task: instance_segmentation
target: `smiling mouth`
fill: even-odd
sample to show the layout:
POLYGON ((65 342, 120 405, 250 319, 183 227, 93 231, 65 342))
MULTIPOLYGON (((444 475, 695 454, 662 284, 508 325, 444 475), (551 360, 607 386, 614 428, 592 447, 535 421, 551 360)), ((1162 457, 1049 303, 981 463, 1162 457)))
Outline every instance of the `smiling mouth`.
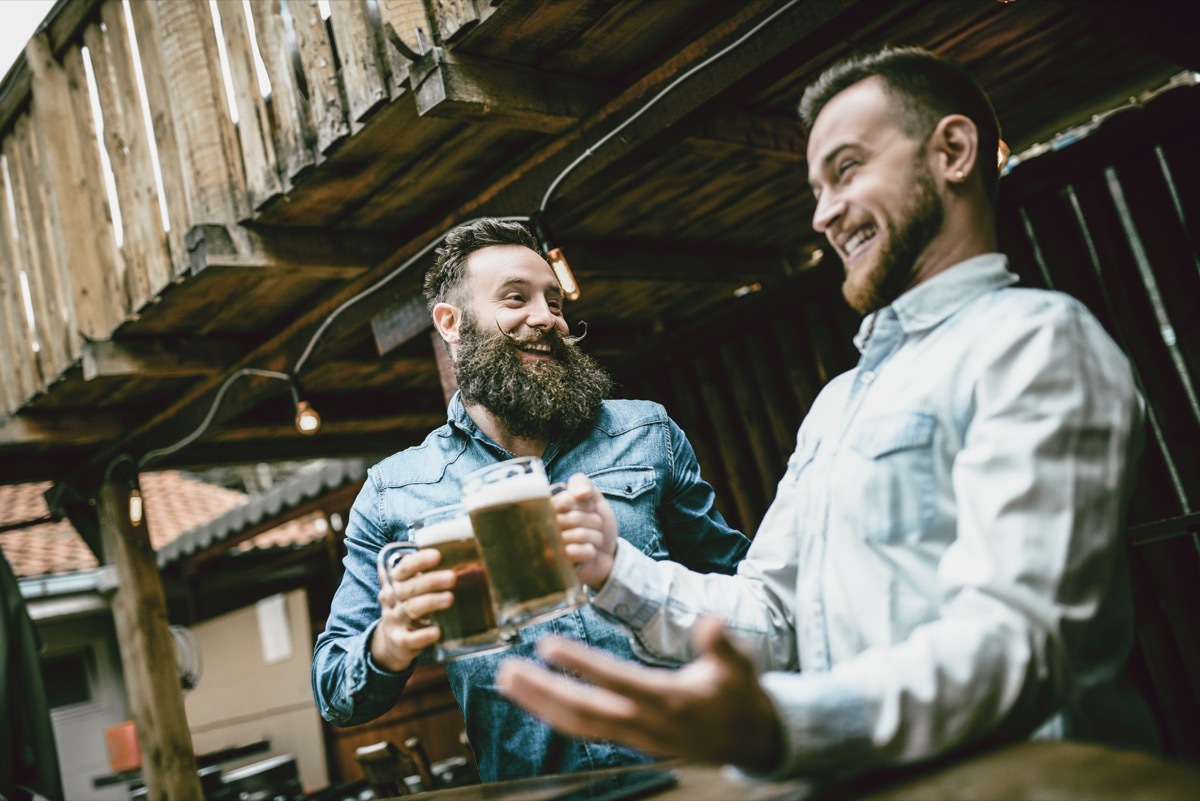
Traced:
POLYGON ((525 343, 517 344, 516 347, 520 352, 539 358, 549 358, 552 354, 552 348, 550 344, 541 342, 534 342, 532 343, 525 343))
POLYGON ((842 249, 847 260, 852 259, 858 251, 875 237, 877 230, 874 225, 865 225, 859 229, 843 243, 842 249))

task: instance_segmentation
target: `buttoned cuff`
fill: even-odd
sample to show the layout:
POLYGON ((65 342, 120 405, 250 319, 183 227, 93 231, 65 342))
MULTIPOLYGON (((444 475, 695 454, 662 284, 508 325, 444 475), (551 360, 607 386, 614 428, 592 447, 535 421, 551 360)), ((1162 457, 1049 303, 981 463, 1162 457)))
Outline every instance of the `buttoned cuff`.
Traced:
POLYGON ((864 766, 871 754, 871 728, 867 708, 861 697, 828 673, 766 672, 760 678, 760 682, 774 708, 779 721, 781 741, 781 762, 769 773, 755 773, 738 769, 738 773, 752 779, 779 780, 805 774, 834 772, 852 765, 864 766))
POLYGON ((662 607, 664 599, 658 597, 660 584, 657 574, 657 562, 624 540, 618 540, 613 566, 607 581, 593 596, 592 603, 597 609, 635 629, 644 627, 662 607))

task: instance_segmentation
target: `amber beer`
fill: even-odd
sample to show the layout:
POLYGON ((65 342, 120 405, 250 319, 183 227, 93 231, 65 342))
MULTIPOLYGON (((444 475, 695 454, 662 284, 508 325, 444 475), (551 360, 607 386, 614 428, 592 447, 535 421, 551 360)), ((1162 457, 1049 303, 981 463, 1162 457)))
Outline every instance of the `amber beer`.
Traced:
POLYGON ((565 553, 555 513, 550 501, 550 488, 540 458, 526 457, 500 463, 473 474, 463 482, 463 501, 469 510, 473 529, 482 551, 500 616, 501 627, 521 626, 558 616, 582 605, 585 599, 582 587, 565 553))
POLYGON ((503 647, 501 633, 496 624, 496 609, 489 586, 486 571, 467 511, 462 505, 457 505, 428 512, 410 526, 413 544, 420 549, 431 548, 442 554, 439 569, 449 569, 455 572, 454 603, 449 609, 437 611, 433 618, 442 631, 438 646, 439 658, 446 661, 503 647))

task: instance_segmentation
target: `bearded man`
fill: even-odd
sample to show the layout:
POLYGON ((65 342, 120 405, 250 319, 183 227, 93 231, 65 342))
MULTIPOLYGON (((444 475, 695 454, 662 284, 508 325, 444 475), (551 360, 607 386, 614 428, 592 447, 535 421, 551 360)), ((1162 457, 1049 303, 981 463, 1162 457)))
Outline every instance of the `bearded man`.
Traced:
MULTIPOLYGON (((316 643, 311 675, 321 714, 334 725, 353 725, 373 719, 390 709, 403 689, 418 655, 437 641, 440 631, 423 619, 453 603, 454 572, 437 569, 438 553, 429 549, 405 557, 393 571, 394 591, 381 592, 375 557, 385 542, 408 539, 408 522, 431 509, 460 502, 459 480, 488 464, 520 456, 540 456, 551 482, 582 472, 609 498, 628 544, 651 559, 672 559, 700 572, 732 573, 750 541, 728 526, 714 506, 713 488, 703 480, 691 444, 661 406, 647 401, 605 400, 612 383, 603 369, 579 349, 564 319, 564 294, 531 234, 520 224, 490 219, 463 224, 448 233, 425 280, 425 293, 435 326, 449 349, 459 387, 448 406, 448 423, 431 432, 422 444, 396 454, 373 467, 351 511, 346 534, 346 572, 334 598, 326 629, 316 643)), ((499 655, 480 655, 447 663, 447 674, 466 721, 468 738, 484 782, 645 762, 648 757, 626 747, 563 737, 497 693, 494 677, 499 655)), ((528 654, 544 635, 563 632, 624 658, 633 657, 625 634, 587 607, 527 628, 509 653, 528 654)), ((578 562, 591 555, 591 547, 568 543, 568 556, 578 562)))

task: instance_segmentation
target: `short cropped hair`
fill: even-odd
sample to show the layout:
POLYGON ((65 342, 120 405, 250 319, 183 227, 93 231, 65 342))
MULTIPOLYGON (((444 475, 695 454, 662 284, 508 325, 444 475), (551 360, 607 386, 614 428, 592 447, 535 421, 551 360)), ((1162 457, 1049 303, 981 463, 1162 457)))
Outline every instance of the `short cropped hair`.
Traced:
POLYGON ((995 204, 999 176, 996 161, 1000 135, 1000 126, 990 100, 975 80, 959 65, 921 48, 911 47, 887 47, 874 52, 850 56, 826 69, 806 90, 799 105, 799 115, 803 126, 809 133, 821 111, 836 95, 868 78, 879 77, 900 113, 897 122, 907 135, 920 141, 927 141, 940 119, 951 114, 961 114, 972 120, 978 129, 979 138, 976 165, 989 199, 995 204))
POLYGON ((499 245, 520 245, 540 253, 537 242, 529 230, 520 223, 488 218, 483 218, 456 226, 449 231, 435 252, 434 264, 425 275, 423 288, 428 307, 431 311, 437 303, 459 301, 456 305, 462 305, 460 291, 465 284, 465 271, 467 258, 473 253, 487 247, 499 245))

